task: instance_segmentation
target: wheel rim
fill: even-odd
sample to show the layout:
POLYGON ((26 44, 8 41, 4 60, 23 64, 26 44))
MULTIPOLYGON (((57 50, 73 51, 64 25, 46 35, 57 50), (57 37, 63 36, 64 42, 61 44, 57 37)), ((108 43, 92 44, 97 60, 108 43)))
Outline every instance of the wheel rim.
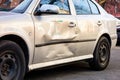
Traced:
POLYGON ((105 42, 101 43, 101 44, 99 48, 99 56, 100 62, 103 66, 104 65, 108 62, 108 56, 109 56, 107 44, 108 43, 105 42))
POLYGON ((16 57, 14 56, 12 51, 7 51, 3 53, 0 55, 0 75, 2 80, 11 80, 15 77, 18 70, 18 66, 16 57))

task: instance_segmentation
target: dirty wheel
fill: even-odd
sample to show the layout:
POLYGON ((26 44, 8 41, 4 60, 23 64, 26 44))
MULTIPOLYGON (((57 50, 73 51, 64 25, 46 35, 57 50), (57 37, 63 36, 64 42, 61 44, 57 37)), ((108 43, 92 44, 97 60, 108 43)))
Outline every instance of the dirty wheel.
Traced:
POLYGON ((103 70, 108 66, 110 57, 110 45, 108 39, 106 37, 102 37, 99 41, 94 52, 93 57, 94 55, 93 59, 90 59, 89 64, 92 69, 97 70, 103 70))
POLYGON ((0 76, 1 80, 22 80, 24 76, 25 72, 25 60, 22 49, 15 43, 11 41, 3 40, 5 41, 1 41, 0 44, 0 76))

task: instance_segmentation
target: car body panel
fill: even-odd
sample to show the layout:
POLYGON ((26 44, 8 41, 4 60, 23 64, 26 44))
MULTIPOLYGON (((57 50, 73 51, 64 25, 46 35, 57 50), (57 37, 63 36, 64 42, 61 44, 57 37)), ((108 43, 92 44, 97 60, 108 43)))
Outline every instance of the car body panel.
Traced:
MULTIPOLYGON (((59 59, 59 57, 66 57, 73 55, 73 54, 69 52, 69 53, 68 55, 68 51, 64 53, 64 52, 61 52, 64 54, 61 54, 60 50, 61 51, 62 51, 59 47, 59 49, 58 51, 56 46, 59 46, 57 45, 55 46, 50 49, 51 45, 50 47, 46 46, 45 48, 44 45, 46 44, 50 44, 53 45, 51 44, 57 43, 55 44, 60 43, 61 43, 65 41, 71 41, 78 36, 77 35, 76 33, 75 33, 77 29, 76 28, 78 27, 73 28, 69 27, 69 24, 71 21, 76 23, 76 21, 74 17, 72 18, 72 16, 65 17, 67 16, 57 16, 52 15, 50 16, 41 16, 35 17, 35 27, 36 25, 35 32, 35 44, 38 45, 40 45, 40 48, 39 46, 37 48, 36 46, 35 52, 36 50, 35 55, 35 59, 41 59, 44 60, 44 59, 47 60, 48 58, 48 61, 52 59, 53 60, 55 59, 53 58, 58 59, 59 59), (71 18, 69 22, 69 18, 68 17, 71 17, 71 18), (36 57, 40 57, 41 58, 36 58, 36 57), (43 47, 41 47, 42 44, 43 46, 43 47), (44 47, 44 49, 42 49, 42 48, 44 47), (56 49, 57 51, 54 50, 56 49), (60 56, 60 55, 60 54, 62 55, 60 56), (59 55, 58 57, 57 56, 58 55, 59 55), (42 56, 43 55, 45 56, 42 56)), ((66 47, 66 50, 65 51, 68 49, 66 47)), ((38 61, 40 60, 36 60, 38 61)))
MULTIPOLYGON (((72 57, 87 55, 88 55, 92 54, 92 50, 93 46, 92 45, 95 41, 96 35, 92 35, 89 33, 94 33, 98 34, 94 31, 98 31, 93 26, 93 24, 95 24, 90 21, 81 21, 76 19, 76 16, 75 16, 71 14, 72 15, 50 15, 44 14, 46 15, 37 16, 33 16, 33 18, 35 26, 35 43, 37 47, 35 49, 35 54, 33 62, 35 63, 51 61, 61 59, 72 57), (71 22, 75 24, 77 26, 71 27, 69 26, 71 22), (79 26, 82 25, 82 27, 79 26), (86 49, 87 47, 87 51, 86 49), (80 22, 77 22, 78 21, 80 22), (89 24, 86 24, 87 23, 89 24)), ((80 19, 87 20, 80 17, 80 18, 77 16, 80 19)), ((87 16, 82 16, 85 17, 87 16)))
MULTIPOLYGON (((32 60, 34 52, 34 29, 33 25, 34 27, 33 22, 31 16, 27 14, 20 14, 14 13, 4 12, 4 16, 2 11, 2 15, 0 17, 0 37, 3 37, 9 35, 14 35, 19 37, 23 39, 26 43, 29 50, 29 56, 30 60, 29 63, 32 63, 32 60), (5 21, 6 23, 3 22, 5 21)), ((1 11, 0 13, 1 15, 1 11)))

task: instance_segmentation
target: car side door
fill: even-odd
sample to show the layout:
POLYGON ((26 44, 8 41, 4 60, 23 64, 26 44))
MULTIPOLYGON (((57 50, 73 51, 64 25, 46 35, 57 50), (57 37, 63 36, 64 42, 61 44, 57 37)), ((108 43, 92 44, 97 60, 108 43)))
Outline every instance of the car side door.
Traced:
POLYGON ((76 17, 78 24, 78 26, 80 30, 79 40, 83 42, 80 43, 83 45, 79 46, 78 50, 80 47, 81 51, 79 55, 89 55, 91 54, 92 56, 96 42, 98 36, 99 30, 100 32, 100 27, 103 26, 102 24, 100 12, 99 11, 96 4, 91 0, 72 0, 76 11, 76 17))
POLYGON ((55 10, 55 5, 60 5, 59 2, 54 4, 45 4, 45 5, 40 7, 38 6, 37 10, 40 9, 44 12, 39 15, 34 15, 33 18, 35 26, 35 49, 34 62, 32 63, 37 63, 49 61, 54 60, 62 59, 74 56, 75 54, 70 51, 69 48, 66 43, 70 43, 71 42, 78 36, 79 32, 79 28, 77 26, 77 22, 75 17, 72 11, 72 7, 69 5, 69 1, 71 0, 66 0, 67 2, 67 6, 68 11, 64 10, 62 12, 62 10, 61 6, 58 6, 60 11, 58 14, 57 12, 52 12, 50 8, 50 7, 54 7, 54 10, 52 11, 55 11, 57 8, 57 6, 55 10), (49 9, 44 9, 47 7, 49 9), (43 7, 42 9, 40 8, 43 7), (44 11, 46 10, 47 12, 44 11))

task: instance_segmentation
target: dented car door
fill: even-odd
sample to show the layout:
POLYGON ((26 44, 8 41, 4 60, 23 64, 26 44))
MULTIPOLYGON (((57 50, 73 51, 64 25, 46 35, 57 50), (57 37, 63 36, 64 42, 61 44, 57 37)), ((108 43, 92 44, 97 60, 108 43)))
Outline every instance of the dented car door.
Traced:
MULTIPOLYGON (((73 41, 78 36, 79 32, 79 28, 77 26, 77 22, 75 16, 71 14, 70 10, 66 13, 64 9, 63 13, 61 10, 60 13, 56 14, 51 14, 51 12, 44 13, 40 15, 37 15, 33 16, 33 17, 35 24, 35 42, 36 46, 35 50, 34 63, 44 62, 52 60, 61 59, 68 57, 76 56, 75 55, 75 54, 69 50, 69 45, 66 44, 69 43, 73 41)), ((43 7, 49 6, 50 7, 54 7, 54 5, 44 5, 43 7)))

